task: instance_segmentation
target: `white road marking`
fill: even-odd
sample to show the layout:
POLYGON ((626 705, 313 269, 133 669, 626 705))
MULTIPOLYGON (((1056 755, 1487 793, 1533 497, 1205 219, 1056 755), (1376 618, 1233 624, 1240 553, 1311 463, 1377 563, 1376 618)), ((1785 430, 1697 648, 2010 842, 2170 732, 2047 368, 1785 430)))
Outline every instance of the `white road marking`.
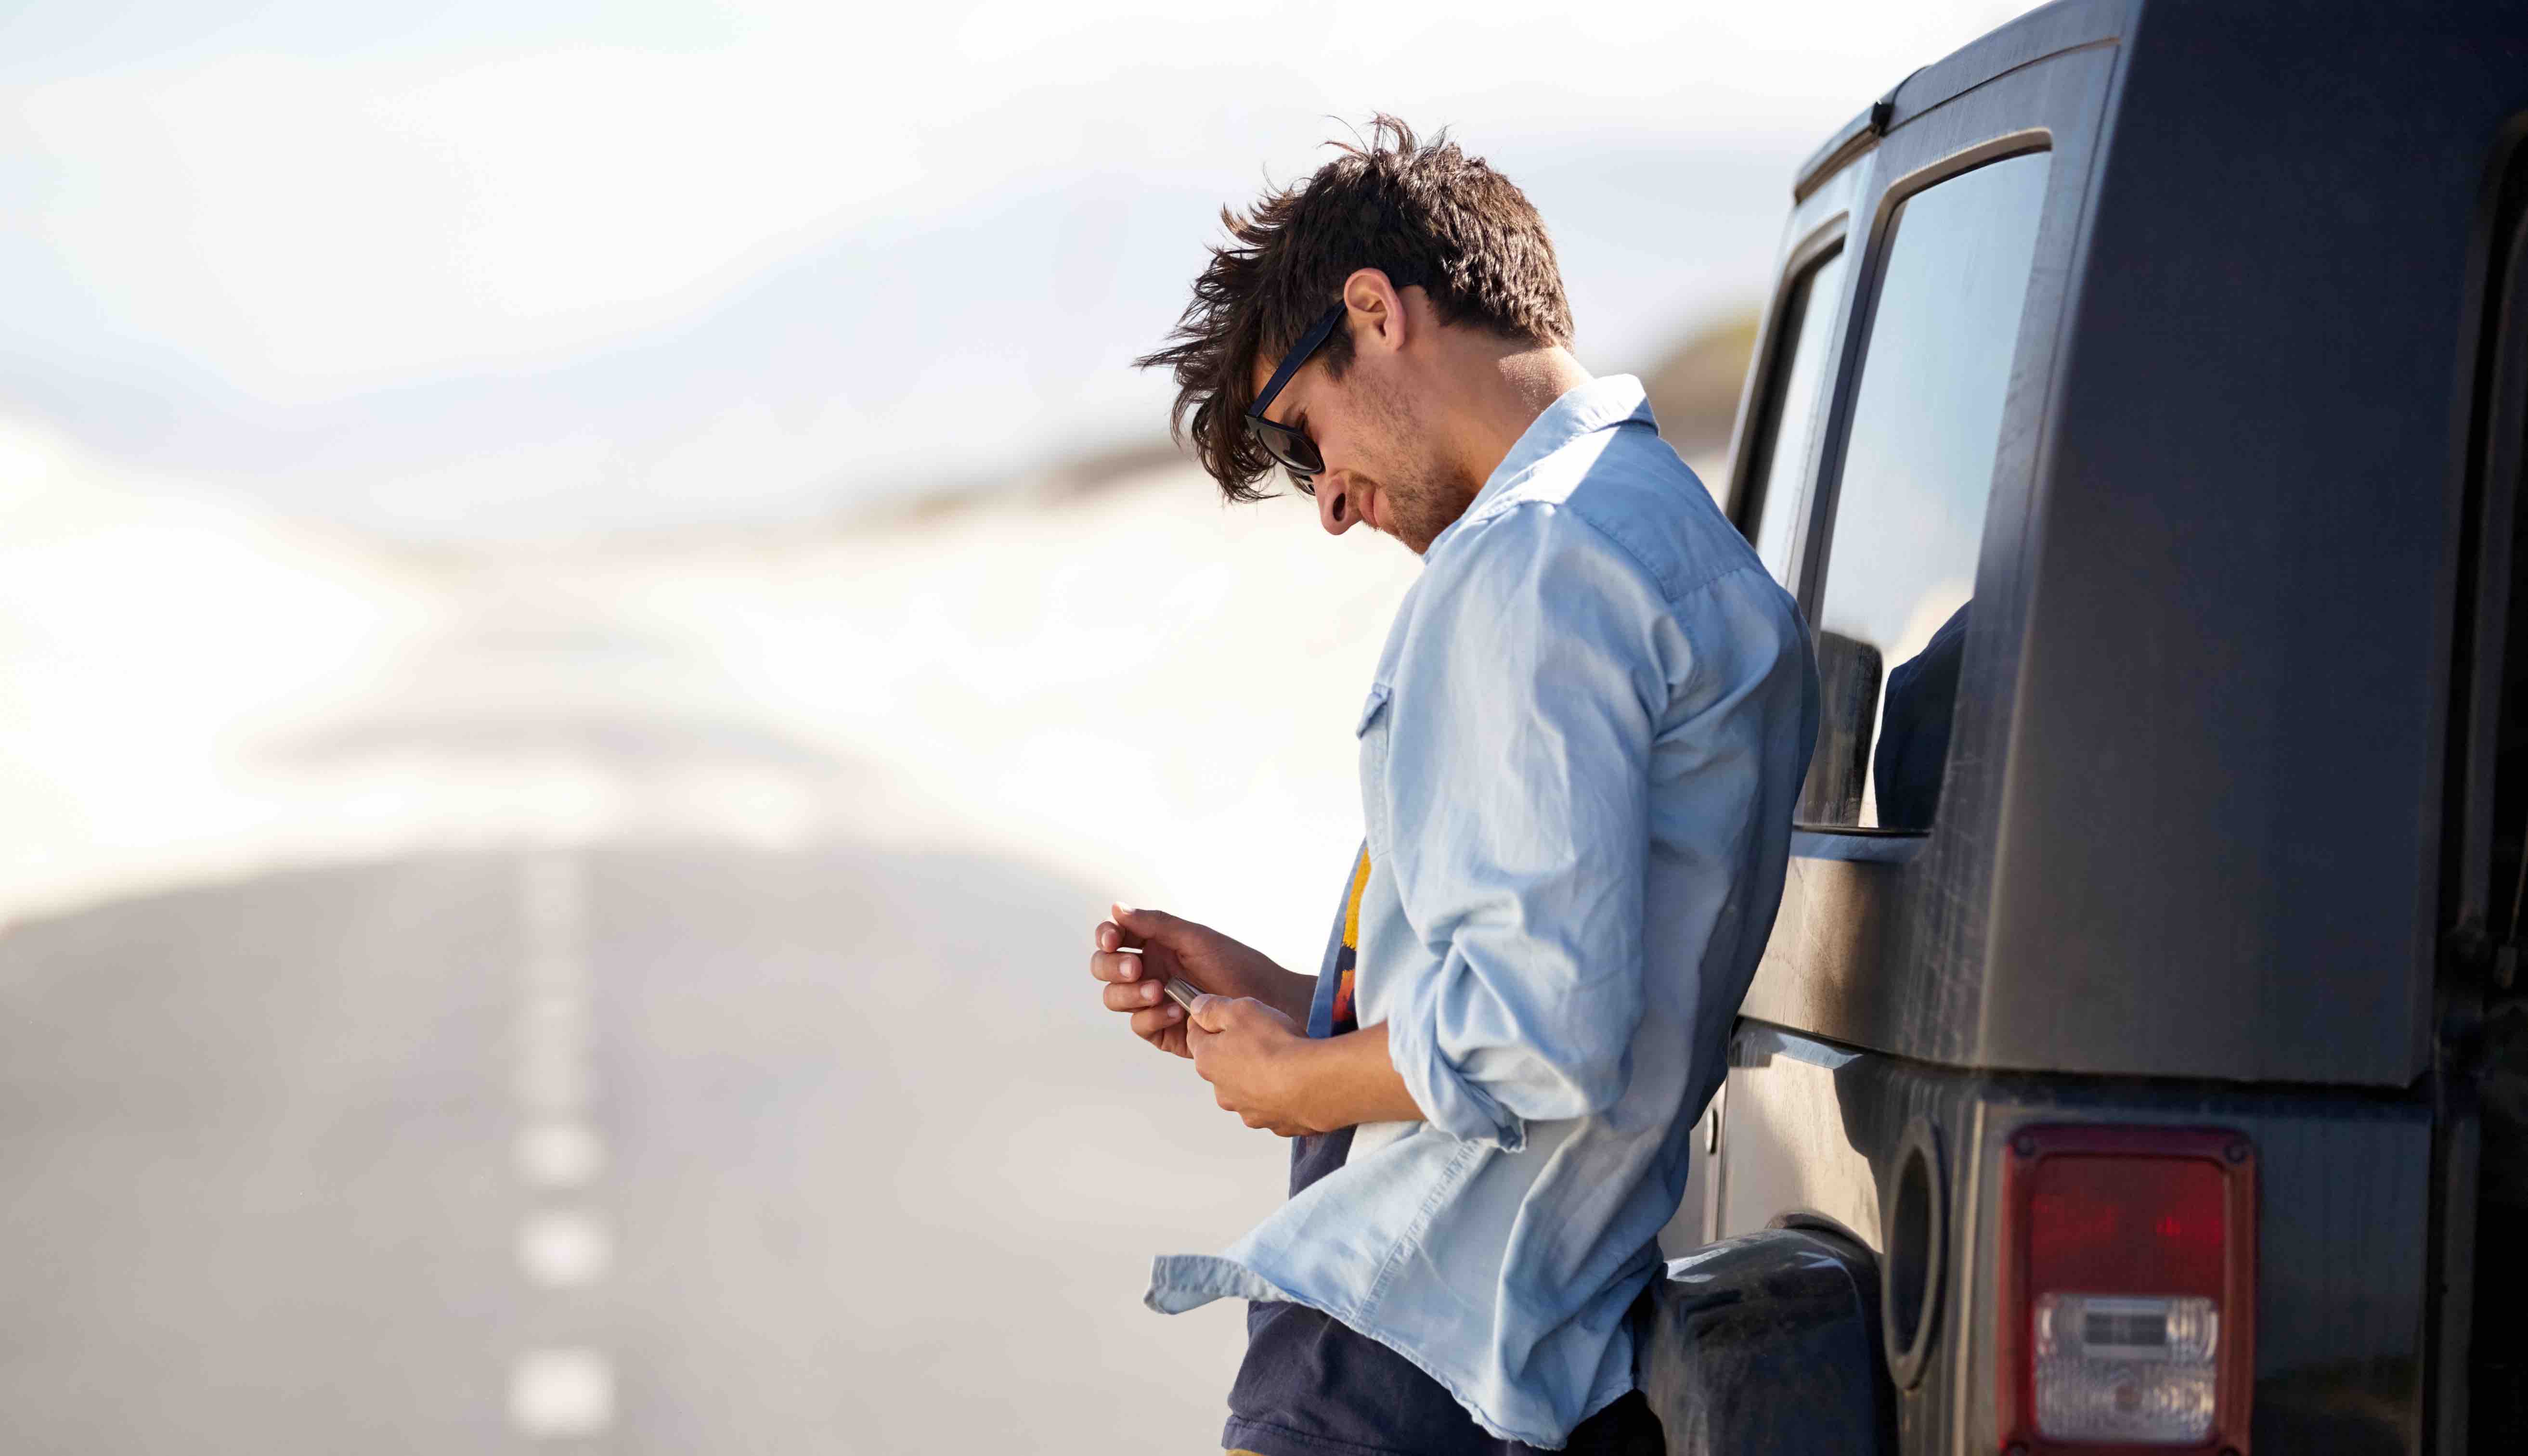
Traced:
POLYGON ((513 1424, 528 1434, 540 1437, 587 1436, 603 1432, 613 1421, 614 1381, 610 1361, 601 1352, 581 1347, 528 1351, 512 1367, 509 1394, 509 1414, 513 1424))
MULTIPOLYGON (((512 1144, 513 1163, 522 1181, 537 1190, 581 1189, 593 1182, 606 1165, 606 1146, 584 1116, 594 1098, 585 864, 574 856, 553 852, 524 858, 519 869, 520 917, 525 941, 518 970, 511 1084, 527 1119, 512 1144)), ((615 1394, 612 1365, 602 1350, 574 1347, 526 1351, 512 1364, 508 1413, 513 1426, 532 1437, 565 1438, 599 1434, 612 1423, 615 1394)), ((546 1209, 524 1218, 515 1234, 515 1253, 521 1273, 534 1286, 549 1290, 580 1289, 606 1277, 614 1257, 613 1237, 605 1221, 590 1211, 546 1209)))
POLYGON ((573 1287, 594 1283, 609 1271, 613 1250, 611 1235, 603 1223, 588 1214, 572 1211, 546 1211, 530 1218, 519 1227, 515 1250, 522 1270, 533 1282, 544 1287, 573 1287))
POLYGON ((606 1155, 603 1142, 587 1124, 575 1120, 552 1119, 535 1121, 520 1130, 513 1145, 513 1162, 519 1177, 531 1186, 548 1189, 574 1189, 588 1184, 604 1170, 606 1155))

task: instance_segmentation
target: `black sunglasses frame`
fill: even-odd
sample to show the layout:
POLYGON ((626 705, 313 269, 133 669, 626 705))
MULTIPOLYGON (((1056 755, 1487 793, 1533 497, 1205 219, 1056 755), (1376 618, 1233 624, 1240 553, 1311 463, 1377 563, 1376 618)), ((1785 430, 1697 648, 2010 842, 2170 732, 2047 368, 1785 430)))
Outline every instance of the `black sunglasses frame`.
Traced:
POLYGON ((1293 483, 1304 493, 1313 494, 1313 477, 1325 470, 1323 458, 1313 441, 1300 430, 1266 418, 1264 413, 1291 378, 1326 341, 1346 313, 1346 305, 1339 300, 1304 333, 1283 359, 1244 417, 1245 424, 1272 458, 1292 476, 1293 483))

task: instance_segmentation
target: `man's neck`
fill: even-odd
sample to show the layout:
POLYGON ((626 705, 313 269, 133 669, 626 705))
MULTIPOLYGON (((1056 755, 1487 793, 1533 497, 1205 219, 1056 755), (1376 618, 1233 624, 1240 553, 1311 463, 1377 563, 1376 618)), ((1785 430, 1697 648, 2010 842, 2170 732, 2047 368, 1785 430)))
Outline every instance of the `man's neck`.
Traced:
POLYGON ((1535 420, 1566 391, 1591 382, 1591 376, 1564 347, 1510 343, 1479 336, 1463 344, 1463 356, 1451 362, 1451 371, 1461 387, 1451 392, 1456 405, 1449 435, 1460 445, 1458 463, 1467 478, 1479 486, 1491 476, 1535 420))

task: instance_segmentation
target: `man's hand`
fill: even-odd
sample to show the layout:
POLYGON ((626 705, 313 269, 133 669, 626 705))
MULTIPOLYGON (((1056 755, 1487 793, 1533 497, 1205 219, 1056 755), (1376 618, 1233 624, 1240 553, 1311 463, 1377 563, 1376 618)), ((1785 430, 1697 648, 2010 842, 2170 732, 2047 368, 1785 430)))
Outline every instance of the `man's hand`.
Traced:
POLYGON ((1165 996, 1161 983, 1180 975, 1200 991, 1226 998, 1250 998, 1293 1020, 1305 1014, 1314 979, 1283 969, 1261 953, 1211 928, 1164 912, 1114 906, 1112 920, 1101 922, 1093 930, 1089 971, 1104 984, 1103 1003, 1109 1011, 1130 1014, 1132 1029, 1151 1045, 1181 1057, 1190 1057, 1184 1010, 1165 996))
POLYGON ((1187 1034, 1197 1074, 1213 1085, 1219 1107, 1238 1114, 1247 1125, 1288 1137, 1321 1130, 1301 1118, 1300 1101, 1308 1086, 1301 1067, 1310 1042, 1289 1016, 1258 1000, 1207 995, 1197 1001, 1187 1034))
POLYGON ((1129 1014, 1133 1032, 1161 1050, 1192 1059, 1222 1108, 1238 1113, 1248 1125, 1288 1135, 1325 1131, 1365 1121, 1419 1119, 1422 1116, 1387 1055, 1387 1031, 1384 1024, 1322 1040, 1306 1038, 1300 1026, 1315 989, 1315 979, 1285 970, 1259 952, 1212 929, 1163 912, 1119 907, 1093 930, 1089 967, 1108 1010, 1129 1014), (1204 993, 1193 1024, 1160 987, 1178 975, 1204 993))

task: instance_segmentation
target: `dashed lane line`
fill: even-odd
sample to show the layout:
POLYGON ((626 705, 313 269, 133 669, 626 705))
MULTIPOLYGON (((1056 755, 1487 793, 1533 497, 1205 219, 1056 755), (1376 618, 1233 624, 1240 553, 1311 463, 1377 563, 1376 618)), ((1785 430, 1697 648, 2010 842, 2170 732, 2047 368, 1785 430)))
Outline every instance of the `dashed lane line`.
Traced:
POLYGON ((541 1288, 569 1288, 595 1283, 608 1272, 612 1257, 612 1237, 603 1222, 585 1212, 550 1209, 529 1217, 518 1229, 516 1251, 522 1272, 541 1288))
MULTIPOLYGON (((586 1193, 605 1169, 607 1151, 590 1119, 596 1095, 591 1051, 591 968, 588 951, 585 864, 573 854, 552 853, 527 856, 519 864, 519 909, 526 941, 519 965, 511 1080, 523 1119, 510 1151, 517 1175, 539 1198, 586 1193)), ((613 1423, 615 1373, 607 1353, 588 1346, 525 1350, 511 1365, 507 1414, 514 1428, 534 1438, 570 1438, 600 1434, 613 1423)), ((544 1205, 528 1213, 515 1232, 514 1251, 521 1274, 538 1289, 553 1296, 597 1284, 609 1273, 615 1252, 611 1232, 601 1216, 585 1208, 544 1205)))
POLYGON ((615 1394, 611 1363, 602 1352, 585 1348, 556 1348, 526 1352, 512 1366, 509 1393, 509 1414, 512 1424, 529 1435, 544 1438, 583 1437, 603 1433, 612 1422, 615 1394))

